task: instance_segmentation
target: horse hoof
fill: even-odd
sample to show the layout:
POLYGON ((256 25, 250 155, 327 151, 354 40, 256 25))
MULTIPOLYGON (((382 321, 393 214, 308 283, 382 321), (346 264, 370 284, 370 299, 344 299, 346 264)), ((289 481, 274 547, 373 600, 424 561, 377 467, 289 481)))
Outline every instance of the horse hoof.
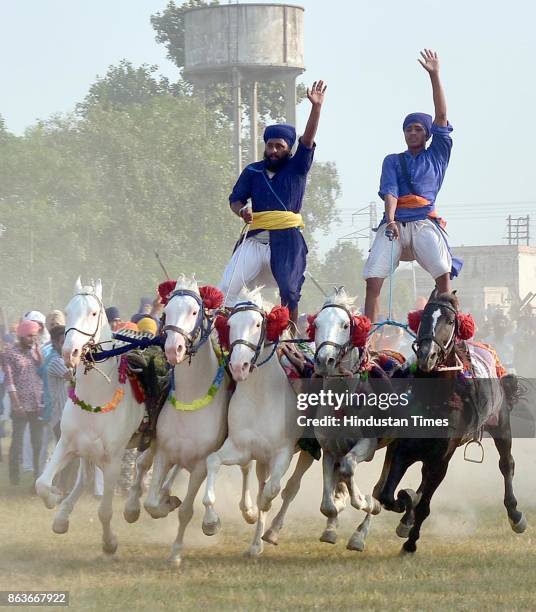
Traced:
POLYGON ((68 532, 69 526, 69 521, 65 519, 55 519, 53 522, 52 529, 54 533, 59 534, 64 534, 68 532))
POLYGON ((245 556, 251 559, 255 559, 259 558, 262 554, 263 552, 263 548, 262 544, 257 545, 256 543, 255 545, 253 545, 246 551, 245 556))
POLYGON ((181 565, 181 561, 182 561, 180 557, 171 557, 167 559, 167 564, 170 569, 179 569, 181 565))
POLYGON ((515 533, 519 534, 523 533, 526 529, 528 525, 527 519, 523 513, 521 513, 521 517, 519 521, 515 524, 510 518, 510 524, 512 529, 515 533))
POLYGON ((407 542, 402 546, 399 556, 403 557, 406 556, 411 556, 415 554, 416 552, 416 544, 410 545, 409 546, 407 542))
POLYGON ((212 536, 219 532, 221 528, 221 522, 219 518, 218 518, 216 522, 212 523, 207 523, 203 522, 202 525, 202 529, 203 533, 207 536, 212 536))
POLYGON ((336 543, 337 539, 337 532, 334 530, 330 530, 326 529, 322 534, 320 537, 320 541, 325 543, 334 544, 336 543))
POLYGON ((103 542, 103 544, 102 549, 105 555, 111 556, 115 554, 117 550, 118 546, 118 542, 116 538, 114 537, 108 542, 103 542))
POLYGON ((170 512, 174 511, 176 509, 181 505, 182 501, 176 496, 170 496, 169 499, 170 512))
POLYGON ((365 548, 365 543, 361 536, 354 534, 349 540, 346 546, 347 549, 352 551, 363 552, 365 548))
POLYGON ((247 524, 254 524, 257 522, 258 518, 258 510, 255 508, 249 508, 251 509, 243 510, 242 513, 243 517, 247 524))
POLYGON ((133 523, 135 522, 139 519, 140 515, 140 509, 139 507, 136 509, 124 509, 123 515, 127 523, 133 523))
POLYGON ((278 544, 278 533, 272 529, 271 528, 266 531, 262 537, 262 540, 275 546, 279 545, 278 544))
POLYGON ((409 533, 412 527, 412 525, 408 525, 404 523, 400 522, 397 527, 396 530, 396 535, 401 538, 406 539, 409 537, 409 533))

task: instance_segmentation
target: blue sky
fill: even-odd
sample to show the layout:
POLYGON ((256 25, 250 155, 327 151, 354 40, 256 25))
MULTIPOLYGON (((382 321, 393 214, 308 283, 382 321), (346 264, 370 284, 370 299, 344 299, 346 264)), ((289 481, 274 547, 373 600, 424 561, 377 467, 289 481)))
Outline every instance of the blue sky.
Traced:
MULTIPOLYGON (((318 137, 317 159, 335 161, 339 169, 343 193, 339 206, 347 211, 344 218, 348 225, 351 212, 376 199, 381 161, 386 154, 404 149, 400 123, 404 115, 415 110, 433 111, 428 76, 416 61, 419 49, 429 47, 439 51, 455 143, 451 163, 437 204, 440 211, 448 220, 452 244, 503 244, 505 216, 531 213, 536 220, 535 156, 532 147, 536 134, 532 114, 536 106, 536 80, 534 76, 536 7, 530 0, 512 0, 507 3, 494 0, 415 0, 397 1, 305 0, 305 62, 304 83, 322 77, 330 84, 318 137)), ((103 75, 109 66, 125 58, 136 64, 159 64, 162 73, 174 80, 178 70, 165 58, 165 49, 155 42, 149 15, 166 7, 166 0, 28 0, 3 4, 0 15, 0 55, 3 59, 0 111, 9 129, 19 134, 37 119, 59 112, 69 112, 84 96, 97 74, 103 75)), ((323 240, 324 249, 357 227, 334 227, 329 237, 323 240)), ((308 109, 305 102, 300 109, 298 129, 303 129, 308 109)))

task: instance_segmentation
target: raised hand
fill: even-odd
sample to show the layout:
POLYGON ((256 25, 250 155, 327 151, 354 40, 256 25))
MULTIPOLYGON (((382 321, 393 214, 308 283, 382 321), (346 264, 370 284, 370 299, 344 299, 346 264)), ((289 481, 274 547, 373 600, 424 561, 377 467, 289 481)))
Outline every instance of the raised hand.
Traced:
POLYGON ((312 86, 311 89, 307 88, 307 96, 312 105, 321 106, 324 100, 324 95, 328 85, 325 85, 324 81, 320 80, 321 81, 315 81, 312 86))
POLYGON ((425 49, 419 53, 422 57, 422 59, 418 59, 418 61, 429 74, 439 74, 439 59, 437 53, 429 49, 425 49))

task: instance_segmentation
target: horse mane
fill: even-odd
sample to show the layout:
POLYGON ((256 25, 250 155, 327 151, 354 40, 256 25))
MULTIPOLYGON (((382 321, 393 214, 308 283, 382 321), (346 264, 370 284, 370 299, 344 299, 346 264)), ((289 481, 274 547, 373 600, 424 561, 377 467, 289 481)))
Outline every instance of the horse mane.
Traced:
POLYGON ((334 305, 340 305, 345 307, 352 311, 352 312, 358 309, 355 307, 356 296, 348 296, 344 288, 345 287, 336 287, 331 295, 327 297, 323 305, 323 306, 334 305))
POLYGON ((179 290, 181 289, 193 291, 199 293, 198 285, 195 276, 195 274, 189 277, 184 274, 180 274, 177 278, 176 284, 175 286, 175 290, 179 290))
POLYGON ((261 293, 263 286, 258 286, 251 290, 244 286, 243 286, 237 296, 235 303, 246 302, 250 302, 256 305, 257 307, 265 309, 268 307, 269 310, 272 306, 265 302, 264 303, 261 293))
POLYGON ((444 293, 438 294, 434 296, 433 293, 430 297, 429 301, 433 300, 443 302, 449 305, 457 311, 459 311, 459 300, 455 292, 446 292, 444 293))

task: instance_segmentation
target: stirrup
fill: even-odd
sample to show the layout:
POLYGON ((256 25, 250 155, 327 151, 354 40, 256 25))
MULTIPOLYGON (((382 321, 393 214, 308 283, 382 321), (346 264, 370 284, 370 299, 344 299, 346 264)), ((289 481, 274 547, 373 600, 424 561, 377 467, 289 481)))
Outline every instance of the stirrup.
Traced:
POLYGON ((467 443, 464 448, 464 460, 468 462, 476 463, 481 464, 484 460, 484 449, 480 439, 475 438, 467 443), (474 444, 479 448, 480 452, 480 459, 473 458, 468 457, 468 451, 469 447, 474 444))

